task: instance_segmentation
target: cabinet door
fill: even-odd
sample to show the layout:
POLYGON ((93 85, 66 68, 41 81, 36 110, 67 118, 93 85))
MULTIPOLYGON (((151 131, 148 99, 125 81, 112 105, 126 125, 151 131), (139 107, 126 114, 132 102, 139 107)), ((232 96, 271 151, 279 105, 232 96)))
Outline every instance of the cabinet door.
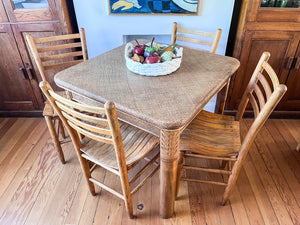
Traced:
MULTIPOLYGON (((43 97, 40 90, 38 83, 41 81, 41 77, 39 73, 36 65, 31 54, 28 50, 27 44, 25 40, 25 35, 28 34, 32 35, 34 39, 38 38, 43 37, 53 36, 61 34, 60 23, 30 23, 26 24, 18 24, 12 25, 13 32, 17 41, 18 48, 22 57, 25 67, 27 73, 35 94, 41 108, 43 105, 43 97)), ((52 87, 56 87, 53 80, 54 79, 55 71, 52 71, 53 73, 49 75, 49 82, 52 87)))
POLYGON ((243 46, 240 57, 240 61, 241 65, 237 72, 235 77, 232 82, 233 86, 230 91, 228 101, 229 101, 226 109, 232 110, 236 110, 240 101, 241 97, 260 58, 261 54, 265 51, 271 52, 271 56, 269 62, 275 71, 278 76, 281 83, 285 83, 289 72, 289 62, 291 62, 290 57, 294 57, 297 47, 298 43, 297 34, 296 32, 272 31, 252 31, 250 32, 246 32, 244 40, 243 46))
POLYGON ((2 0, 0 3, 0 23, 4 23, 8 22, 8 20, 3 4, 2 0))
POLYGON ((248 21, 267 22, 300 22, 300 0, 255 0, 251 0, 252 4, 250 2, 249 6, 250 8, 249 10, 248 21))
POLYGON ((0 41, 1 45, 0 52, 1 57, 0 64, 0 104, 0 110, 33 110, 38 108, 38 104, 34 93, 29 80, 17 46, 11 29, 10 25, 0 25, 0 41))
POLYGON ((294 64, 285 82, 288 89, 285 95, 280 103, 278 107, 278 109, 282 110, 291 111, 300 111, 300 45, 299 43, 295 59, 294 64))
POLYGON ((19 22, 40 21, 47 21, 58 20, 58 16, 56 7, 55 0, 3 0, 4 6, 8 15, 10 22, 19 22))

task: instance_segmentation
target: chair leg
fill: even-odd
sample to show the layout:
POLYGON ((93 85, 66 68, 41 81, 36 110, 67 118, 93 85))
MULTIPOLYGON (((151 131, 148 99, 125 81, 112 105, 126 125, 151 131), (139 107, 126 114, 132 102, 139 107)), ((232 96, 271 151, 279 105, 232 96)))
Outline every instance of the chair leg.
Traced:
MULTIPOLYGON (((242 161, 244 160, 239 160, 234 163, 231 173, 232 172, 228 179, 228 183, 223 195, 222 205, 225 205, 229 198, 232 193, 233 189, 235 185, 240 171, 242 167, 242 161)), ((231 167, 231 165, 228 166, 231 167)))
POLYGON ((124 197, 125 206, 127 210, 128 214, 130 218, 131 219, 135 218, 133 214, 133 208, 132 204, 131 193, 128 178, 127 172, 126 174, 122 171, 120 171, 120 176, 121 180, 122 190, 124 197))
POLYGON ((177 197, 179 191, 180 181, 181 174, 183 166, 184 154, 185 153, 180 151, 179 153, 178 164, 177 171, 176 186, 176 190, 175 194, 176 196, 174 197, 177 197))
POLYGON ((52 139, 54 143, 55 148, 58 154, 59 158, 63 165, 64 163, 65 165, 65 160, 64 156, 59 140, 56 132, 54 126, 53 122, 53 118, 49 116, 44 116, 47 125, 52 139))
MULTIPOLYGON (((81 166, 86 180, 91 194, 94 196, 96 195, 94 183, 89 180, 90 177, 91 179, 91 174, 89 166, 87 160, 80 155, 79 157, 81 166)), ((80 150, 79 151, 80 153, 80 150)))
POLYGON ((57 120, 59 121, 58 124, 62 137, 65 139, 66 138, 65 131, 61 120, 59 119, 57 120))

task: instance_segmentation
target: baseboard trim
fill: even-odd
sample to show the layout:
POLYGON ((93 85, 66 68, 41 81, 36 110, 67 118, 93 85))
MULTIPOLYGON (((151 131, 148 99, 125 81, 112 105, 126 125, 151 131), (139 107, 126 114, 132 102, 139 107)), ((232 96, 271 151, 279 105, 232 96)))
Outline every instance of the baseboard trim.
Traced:
POLYGON ((42 110, 38 110, 34 111, 0 111, 0 117, 43 117, 42 112, 42 110))

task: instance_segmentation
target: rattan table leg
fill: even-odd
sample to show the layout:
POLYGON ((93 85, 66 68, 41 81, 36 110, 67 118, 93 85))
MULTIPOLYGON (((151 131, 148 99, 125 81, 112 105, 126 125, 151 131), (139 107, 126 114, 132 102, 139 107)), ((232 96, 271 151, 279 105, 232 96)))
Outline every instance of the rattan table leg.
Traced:
POLYGON ((160 194, 161 198, 160 207, 160 216, 165 219, 173 216, 174 210, 175 197, 176 189, 177 165, 179 148, 180 130, 161 130, 160 139, 160 158, 161 162, 160 175, 160 194))

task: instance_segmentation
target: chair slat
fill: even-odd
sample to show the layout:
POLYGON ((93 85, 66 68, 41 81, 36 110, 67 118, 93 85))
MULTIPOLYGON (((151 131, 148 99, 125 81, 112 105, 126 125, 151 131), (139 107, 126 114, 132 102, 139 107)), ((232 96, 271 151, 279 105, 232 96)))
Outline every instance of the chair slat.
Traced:
POLYGON ((275 90, 278 86, 279 85, 279 81, 275 72, 271 66, 266 62, 263 62, 262 67, 265 69, 269 76, 271 80, 273 85, 273 89, 275 90))
POLYGON ((263 94, 260 88, 257 84, 258 83, 254 83, 253 88, 254 91, 257 97, 259 102, 260 110, 264 107, 265 103, 265 99, 263 94))
POLYGON ((81 42, 76 42, 72 43, 65 44, 50 46, 37 48, 38 52, 40 53, 44 52, 53 51, 65 49, 67 49, 81 47, 82 47, 82 46, 81 42))
POLYGON ((63 67, 69 67, 77 64, 84 61, 85 60, 77 60, 73 61, 70 61, 57 64, 44 66, 45 71, 46 70, 50 70, 63 67))
POLYGON ((258 115, 259 113, 259 108, 257 103, 256 100, 252 94, 253 93, 249 93, 249 100, 252 106, 254 113, 255 119, 258 115))
POLYGON ((83 52, 81 51, 73 51, 73 52, 58 54, 52 55, 41 57, 41 60, 44 61, 56 60, 66 58, 74 57, 78 56, 82 56, 83 54, 83 52))
POLYGON ((93 113, 106 115, 106 110, 104 108, 95 106, 91 106, 85 105, 69 100, 65 98, 64 98, 51 90, 49 90, 50 95, 56 99, 57 99, 68 106, 79 110, 88 112, 93 113))
POLYGON ((108 123, 109 122, 105 119, 93 116, 88 115, 83 113, 78 112, 72 109, 67 107, 59 102, 56 101, 57 106, 59 107, 64 111, 68 113, 68 114, 80 119, 84 120, 84 121, 93 123, 98 124, 103 124, 105 127, 108 123))
POLYGON ((86 136, 95 140, 109 144, 113 144, 113 140, 110 138, 108 138, 101 136, 95 134, 85 130, 71 122, 72 121, 67 120, 68 124, 74 129, 80 133, 86 136))
POLYGON ((182 33, 187 33, 189 34, 202 36, 206 37, 215 38, 216 34, 215 33, 203 31, 191 29, 184 28, 180 26, 178 26, 177 31, 177 32, 182 33))
POLYGON ((199 44, 201 45, 212 46, 213 42, 202 40, 194 38, 181 36, 177 36, 177 40, 179 41, 183 41, 188 42, 199 44))
POLYGON ((61 113, 69 120, 78 126, 82 127, 83 128, 92 132, 93 132, 105 135, 110 135, 111 137, 112 133, 111 130, 102 128, 100 127, 94 126, 83 122, 71 116, 64 112, 61 113))
POLYGON ((268 100, 272 93, 272 91, 267 80, 266 79, 263 75, 263 74, 259 72, 257 76, 258 79, 261 83, 263 87, 268 100))
POLYGON ((75 39, 80 38, 80 34, 78 33, 76 34, 71 34, 55 36, 47 37, 36 39, 33 41, 37 44, 48 42, 58 41, 63 40, 75 39))

